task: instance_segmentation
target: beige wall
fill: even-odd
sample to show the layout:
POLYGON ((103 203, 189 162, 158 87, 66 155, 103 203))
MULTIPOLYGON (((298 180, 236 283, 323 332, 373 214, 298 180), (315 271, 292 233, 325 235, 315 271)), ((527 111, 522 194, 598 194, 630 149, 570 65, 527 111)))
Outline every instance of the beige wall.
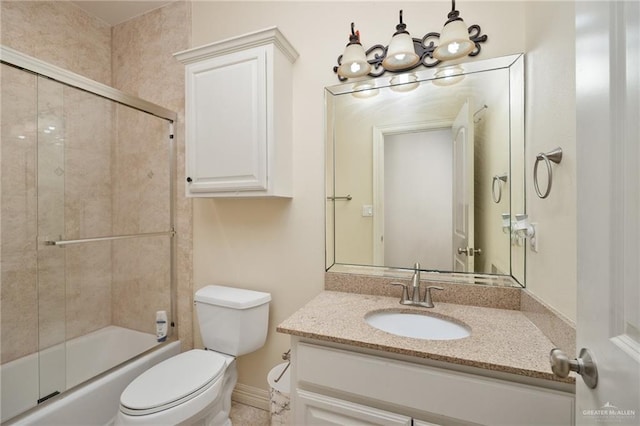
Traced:
MULTIPOLYGON (((532 2, 526 4, 525 14, 526 58, 526 150, 527 208, 530 220, 538 223, 539 240, 539 253, 527 249, 527 287, 532 293, 575 322, 577 281, 576 210, 576 150, 575 99, 575 13, 573 2, 532 2), (539 152, 545 152, 561 146, 564 154, 561 164, 553 166, 553 189, 547 199, 539 199, 535 193, 532 180, 535 157, 539 152)), ((546 171, 543 163, 538 170, 545 176, 546 171)))
MULTIPOLYGON (((268 340, 264 348, 239 360, 239 383, 266 389, 266 375, 270 368, 281 361, 280 354, 289 348, 289 337, 275 333, 275 326, 322 290, 324 277, 324 87, 339 83, 332 69, 347 42, 350 22, 354 20, 365 45, 377 43, 387 44, 397 22, 399 7, 403 7, 408 30, 421 35, 429 31, 440 31, 450 6, 442 2, 382 3, 342 2, 338 3, 315 2, 193 2, 193 47, 276 25, 301 54, 294 66, 294 146, 293 159, 294 195, 291 201, 267 200, 195 200, 194 205, 194 289, 213 283, 231 285, 271 292, 273 297, 268 340)), ((490 41, 483 46, 480 58, 495 57, 524 51, 523 8, 520 3, 492 2, 469 2, 459 7, 468 24, 479 22, 490 41)))

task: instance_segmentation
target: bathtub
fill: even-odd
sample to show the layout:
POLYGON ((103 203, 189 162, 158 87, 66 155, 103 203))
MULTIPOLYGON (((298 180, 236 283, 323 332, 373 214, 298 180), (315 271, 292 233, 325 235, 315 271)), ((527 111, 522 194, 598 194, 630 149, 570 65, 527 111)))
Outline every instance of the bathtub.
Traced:
POLYGON ((2 422, 36 405, 39 395, 47 395, 58 390, 71 389, 62 395, 44 402, 26 414, 16 418, 6 424, 31 425, 109 425, 118 410, 120 394, 129 383, 142 372, 161 361, 180 353, 180 341, 162 344, 157 349, 119 367, 118 365, 139 354, 159 345, 153 335, 115 326, 109 326, 86 335, 31 355, 3 364, 0 368, 1 379, 0 412, 2 422), (108 373, 85 384, 86 380, 110 369, 108 373), (39 369, 43 373, 38 377, 39 369))

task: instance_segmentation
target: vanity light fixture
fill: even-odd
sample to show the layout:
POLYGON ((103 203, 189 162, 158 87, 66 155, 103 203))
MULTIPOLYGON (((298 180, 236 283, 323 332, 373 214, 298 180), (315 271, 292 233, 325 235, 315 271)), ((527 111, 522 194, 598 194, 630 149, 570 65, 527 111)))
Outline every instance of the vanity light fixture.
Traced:
POLYGON ((398 71, 410 69, 420 62, 420 58, 416 53, 414 47, 413 40, 406 28, 406 24, 403 23, 403 13, 400 9, 399 16, 399 23, 396 27, 396 31, 393 36, 389 44, 384 58, 381 65, 387 70, 392 71, 398 71))
POLYGON ((351 26, 351 34, 349 38, 349 41, 342 56, 342 62, 336 71, 339 75, 345 78, 352 78, 361 77, 368 74, 371 70, 371 66, 367 61, 366 55, 363 47, 360 41, 360 33, 354 29, 354 24, 352 21, 351 26))
POLYGON ((459 12, 455 8, 455 0, 452 0, 452 11, 448 14, 448 18, 440 35, 440 43, 433 53, 434 58, 442 61, 458 59, 468 55, 474 50, 475 44, 469 37, 469 30, 460 16, 459 12))
POLYGON ((477 56, 481 50, 481 44, 487 41, 488 35, 482 35, 480 26, 475 24, 467 28, 459 13, 455 8, 455 0, 452 0, 452 9, 441 33, 429 32, 421 38, 412 38, 406 29, 406 25, 403 21, 403 11, 399 11, 399 23, 393 36, 388 46, 377 44, 365 50, 360 42, 359 32, 354 30, 354 24, 351 22, 351 34, 344 54, 338 57, 338 65, 333 68, 340 81, 366 76, 379 77, 387 71, 397 73, 411 70, 422 65, 428 68, 434 67, 444 61, 456 59, 466 56, 477 56), (434 43, 437 38, 441 41, 439 47, 434 43))

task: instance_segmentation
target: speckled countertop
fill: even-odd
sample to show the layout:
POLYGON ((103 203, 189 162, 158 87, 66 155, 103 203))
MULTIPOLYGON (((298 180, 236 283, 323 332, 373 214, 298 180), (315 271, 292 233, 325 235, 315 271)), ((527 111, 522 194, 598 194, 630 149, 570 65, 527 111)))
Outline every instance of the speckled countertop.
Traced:
POLYGON ((397 298, 329 291, 324 291, 278 326, 277 331, 285 334, 405 355, 542 379, 574 384, 575 378, 560 379, 552 374, 549 366, 548 355, 554 345, 522 312, 518 311, 437 302, 435 308, 429 309, 399 305, 397 298), (454 340, 425 340, 398 336, 376 329, 365 322, 365 314, 378 310, 408 311, 442 317, 468 326, 471 330, 470 337, 454 340))

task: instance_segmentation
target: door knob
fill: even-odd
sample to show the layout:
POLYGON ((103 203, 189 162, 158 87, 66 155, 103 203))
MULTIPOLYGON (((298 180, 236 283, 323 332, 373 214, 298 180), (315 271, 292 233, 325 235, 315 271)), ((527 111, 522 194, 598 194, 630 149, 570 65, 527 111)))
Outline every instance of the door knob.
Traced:
POLYGON ((596 388, 598 380, 598 374, 596 364, 591 354, 588 349, 582 347, 578 359, 570 360, 566 353, 558 348, 553 348, 549 354, 551 369, 556 376, 564 378, 568 377, 570 371, 574 371, 582 377, 586 385, 592 389, 596 388))
POLYGON ((467 247, 469 248, 458 248, 457 250, 458 254, 464 254, 468 256, 481 255, 482 253, 482 249, 475 249, 471 247, 467 247))

